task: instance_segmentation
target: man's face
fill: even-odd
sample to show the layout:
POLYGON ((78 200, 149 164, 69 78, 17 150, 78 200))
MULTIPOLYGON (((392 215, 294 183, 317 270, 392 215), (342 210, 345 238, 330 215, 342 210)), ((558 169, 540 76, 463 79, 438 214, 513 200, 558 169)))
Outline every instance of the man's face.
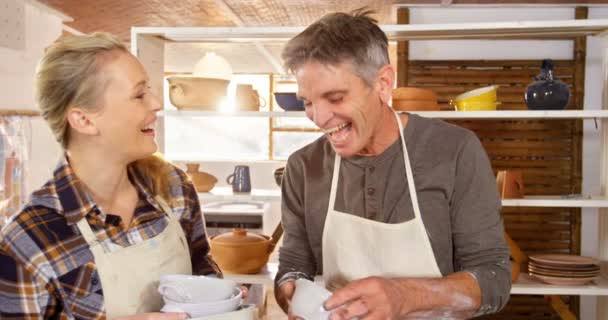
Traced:
POLYGON ((379 121, 382 111, 382 104, 379 91, 380 84, 376 83, 371 87, 353 72, 353 64, 346 62, 336 65, 327 65, 311 60, 297 69, 295 74, 298 86, 298 96, 304 101, 306 114, 325 134, 337 154, 343 157, 348 157, 358 154, 368 154, 370 150, 374 150, 374 137, 379 130, 379 121))

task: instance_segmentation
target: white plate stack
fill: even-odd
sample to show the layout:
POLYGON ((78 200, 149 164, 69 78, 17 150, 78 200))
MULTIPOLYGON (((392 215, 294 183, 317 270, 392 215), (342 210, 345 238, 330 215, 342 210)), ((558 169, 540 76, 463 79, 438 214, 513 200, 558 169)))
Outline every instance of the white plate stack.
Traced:
POLYGON ((255 319, 256 310, 255 306, 245 305, 242 304, 242 293, 240 288, 235 281, 202 276, 172 274, 161 276, 158 290, 162 297, 164 305, 160 312, 184 312, 188 314, 191 319, 204 320, 250 320, 255 319))
POLYGON ((529 262, 528 267, 530 276, 548 284, 561 285, 584 285, 596 279, 600 274, 600 270, 599 261, 591 257, 587 257, 574 255, 558 254, 544 254, 542 255, 535 255, 529 256, 529 262))

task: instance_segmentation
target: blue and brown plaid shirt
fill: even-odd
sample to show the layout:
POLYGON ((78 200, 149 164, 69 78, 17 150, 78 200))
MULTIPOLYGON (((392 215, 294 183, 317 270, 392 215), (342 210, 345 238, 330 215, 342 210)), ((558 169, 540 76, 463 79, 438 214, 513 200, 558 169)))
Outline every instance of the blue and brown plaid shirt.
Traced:
MULTIPOLYGON (((103 212, 88 193, 64 157, 54 172, 54 178, 32 194, 31 198, 21 211, 2 229, 0 245, 0 319, 94 319, 105 318, 102 288, 92 253, 75 223, 84 217, 107 250, 134 245, 159 234, 167 227, 168 219, 142 178, 129 169, 129 176, 138 191, 139 198, 130 227, 125 226, 119 216, 103 212)), ((194 274, 219 274, 220 270, 209 254, 209 245, 205 232, 204 223, 196 192, 189 178, 182 170, 175 168, 170 174, 170 201, 174 214, 178 217, 189 244, 194 274)))

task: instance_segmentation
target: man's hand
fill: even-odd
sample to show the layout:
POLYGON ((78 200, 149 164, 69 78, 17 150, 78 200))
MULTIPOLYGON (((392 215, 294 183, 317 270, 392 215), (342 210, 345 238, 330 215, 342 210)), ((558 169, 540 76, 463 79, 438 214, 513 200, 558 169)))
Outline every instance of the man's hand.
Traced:
POLYGON ((130 316, 124 317, 115 318, 115 320, 184 320, 188 318, 188 313, 179 313, 169 312, 167 313, 147 313, 130 316))
POLYGON ((412 291, 409 295, 397 281, 390 279, 378 277, 371 277, 351 282, 344 287, 335 291, 333 295, 326 301, 325 307, 328 311, 334 309, 330 318, 332 320, 351 319, 355 317, 368 320, 377 319, 397 319, 401 315, 406 314, 412 309, 412 305, 415 294, 412 291))
POLYGON ((283 283, 278 287, 275 293, 275 297, 279 305, 288 316, 290 320, 294 318, 290 314, 290 306, 291 300, 295 291, 295 280, 289 280, 283 283))
POLYGON ((355 317, 366 320, 387 319, 394 319, 408 317, 419 319, 434 319, 443 318, 464 319, 472 317, 479 308, 481 301, 481 291, 474 277, 469 272, 457 272, 441 278, 392 278, 370 277, 351 282, 344 287, 335 291, 333 295, 326 301, 325 308, 332 312, 331 320, 351 319, 355 317))

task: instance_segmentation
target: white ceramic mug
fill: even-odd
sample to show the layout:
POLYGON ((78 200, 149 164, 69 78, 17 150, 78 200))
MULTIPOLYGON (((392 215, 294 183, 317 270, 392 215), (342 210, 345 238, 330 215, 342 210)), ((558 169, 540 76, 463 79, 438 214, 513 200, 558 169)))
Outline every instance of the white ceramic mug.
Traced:
POLYGON ((291 312, 296 317, 306 320, 328 320, 330 312, 325 310, 323 306, 324 302, 333 294, 323 287, 305 279, 298 279, 295 283, 295 291, 290 304, 291 312))

